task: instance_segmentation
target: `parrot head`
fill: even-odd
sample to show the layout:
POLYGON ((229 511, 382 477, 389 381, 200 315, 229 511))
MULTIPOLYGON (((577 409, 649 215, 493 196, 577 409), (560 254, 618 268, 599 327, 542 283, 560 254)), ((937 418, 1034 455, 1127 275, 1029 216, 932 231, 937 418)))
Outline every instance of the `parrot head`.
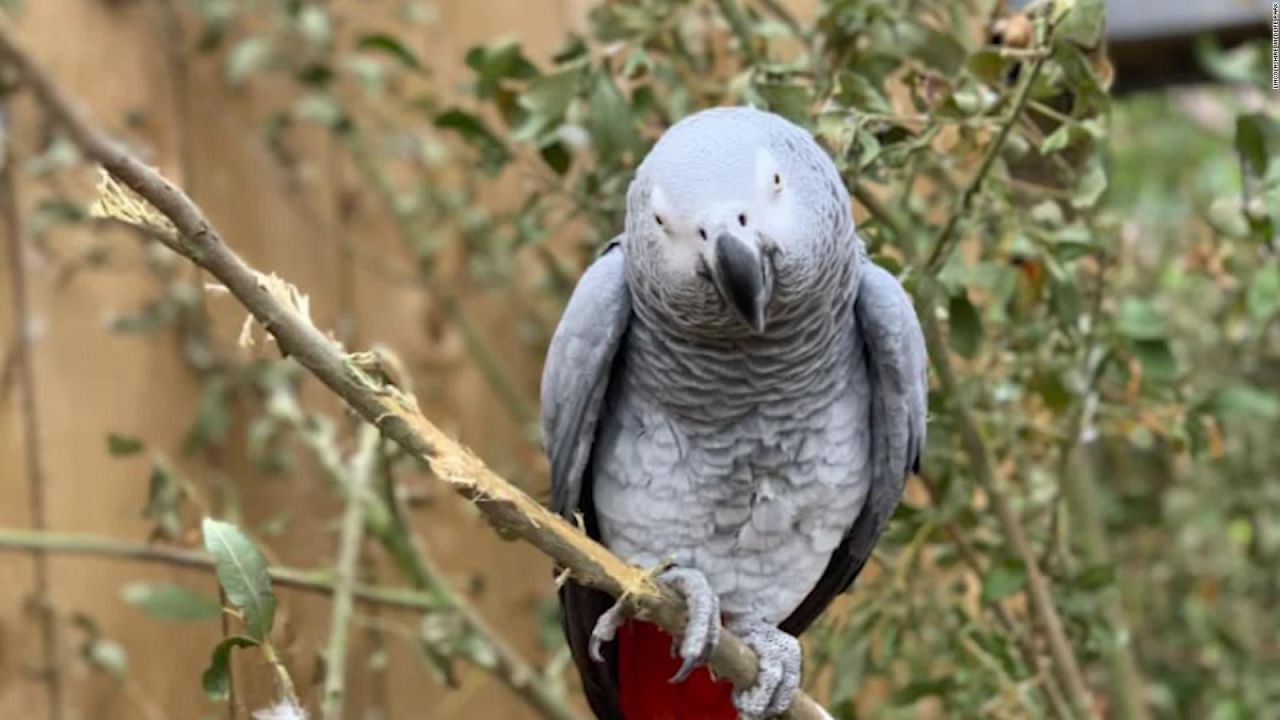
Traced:
POLYGON ((625 244, 628 281, 639 304, 662 313, 666 320, 688 328, 724 334, 764 333, 773 314, 801 305, 821 289, 833 266, 852 262, 853 222, 846 191, 832 161, 806 130, 776 115, 747 107, 709 109, 687 117, 667 130, 640 165, 628 192, 625 244))

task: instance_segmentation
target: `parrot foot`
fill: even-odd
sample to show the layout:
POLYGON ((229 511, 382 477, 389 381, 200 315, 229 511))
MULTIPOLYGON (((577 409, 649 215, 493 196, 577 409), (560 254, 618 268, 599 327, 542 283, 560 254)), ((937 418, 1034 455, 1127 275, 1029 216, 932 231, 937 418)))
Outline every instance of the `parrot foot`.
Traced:
POLYGON ((759 668, 754 685, 742 690, 735 690, 733 699, 740 713, 745 717, 753 719, 771 717, 781 714, 789 708, 798 690, 801 679, 802 652, 798 639, 769 624, 758 621, 738 624, 731 624, 731 628, 745 644, 757 653, 759 660, 759 668))
POLYGON ((673 567, 659 574, 656 578, 685 599, 687 608, 687 619, 683 637, 673 651, 677 652, 682 661, 681 667, 670 680, 672 684, 683 682, 699 666, 706 664, 718 644, 720 628, 719 596, 715 593, 705 575, 700 571, 690 568, 673 567))
MULTIPOLYGON (((673 648, 673 653, 682 658, 682 665, 669 682, 678 683, 686 679, 695 668, 706 663, 718 643, 720 626, 719 598, 712 589, 704 574, 691 568, 672 567, 657 573, 655 579, 686 599, 688 617, 683 638, 673 648)), ((620 600, 601 615, 593 629, 588 648, 590 657, 597 662, 604 662, 600 646, 615 639, 618 628, 627 621, 624 605, 620 600)))

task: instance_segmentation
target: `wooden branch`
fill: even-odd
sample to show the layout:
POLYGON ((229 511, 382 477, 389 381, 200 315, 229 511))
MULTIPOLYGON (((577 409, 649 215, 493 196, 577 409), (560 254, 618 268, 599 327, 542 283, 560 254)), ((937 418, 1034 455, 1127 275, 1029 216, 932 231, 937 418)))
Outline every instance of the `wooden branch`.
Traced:
POLYGON ((368 425, 361 425, 358 448, 352 460, 340 536, 334 595, 331 611, 330 633, 325 655, 326 664, 321 706, 323 720, 340 720, 344 703, 346 659, 353 602, 353 592, 361 546, 364 537, 366 498, 371 491, 372 479, 382 442, 376 430, 368 425))
MULTIPOLYGON (((279 346, 347 402, 349 406, 411 454, 423 459, 437 476, 474 503, 505 534, 521 538, 566 567, 577 581, 626 600, 639 616, 652 621, 675 636, 682 635, 686 612, 682 599, 654 582, 650 574, 625 562, 491 471, 479 458, 437 428, 418 411, 412 398, 381 387, 351 362, 338 345, 272 291, 272 284, 231 250, 214 226, 183 192, 97 128, 31 58, 17 41, 11 23, 0 19, 0 53, 14 65, 40 103, 86 156, 100 163, 107 172, 149 202, 173 224, 178 234, 163 240, 168 247, 204 268, 220 281, 274 337, 279 346)), ((718 674, 742 688, 754 684, 758 658, 739 638, 722 629, 719 644, 708 665, 718 674)), ((813 700, 801 691, 784 717, 799 720, 829 720, 830 716, 813 700)))
MULTIPOLYGON (((15 529, 0 529, 0 550, 38 551, 63 555, 78 555, 116 558, 212 572, 214 568, 213 558, 205 552, 76 533, 62 533, 15 529)), ((449 611, 450 605, 435 593, 354 583, 351 596, 365 604, 423 612, 449 611)), ((268 571, 274 585, 321 595, 333 595, 335 583, 327 574, 282 566, 271 566, 268 571)))
MULTIPOLYGON (((31 338, 32 323, 25 253, 26 237, 22 223, 16 187, 17 169, 16 151, 12 143, 12 128, 8 126, 10 109, 7 99, 0 109, 0 212, 7 241, 14 327, 13 367, 19 394, 28 488, 28 512, 32 526, 40 530, 47 528, 47 487, 40 434, 41 426, 36 393, 36 380, 31 338)), ((51 598, 49 561, 45 554, 37 550, 32 552, 33 570, 33 594, 42 647, 40 676, 45 685, 49 720, 63 720, 67 715, 59 652, 59 636, 56 614, 51 598)))

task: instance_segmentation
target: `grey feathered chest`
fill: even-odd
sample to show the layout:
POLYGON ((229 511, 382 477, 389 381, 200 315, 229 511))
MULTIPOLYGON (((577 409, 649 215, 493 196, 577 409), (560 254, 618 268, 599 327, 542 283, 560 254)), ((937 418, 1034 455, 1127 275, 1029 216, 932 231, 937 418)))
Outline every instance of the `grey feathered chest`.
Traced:
POLYGON ((594 500, 603 541, 631 562, 652 566, 668 558, 704 572, 721 598, 723 612, 778 623, 814 588, 833 552, 862 509, 870 480, 869 389, 861 335, 853 330, 856 286, 834 272, 844 292, 832 292, 825 303, 779 309, 768 335, 717 339, 684 337, 665 323, 655 322, 645 304, 638 302, 606 402, 594 457, 594 500))

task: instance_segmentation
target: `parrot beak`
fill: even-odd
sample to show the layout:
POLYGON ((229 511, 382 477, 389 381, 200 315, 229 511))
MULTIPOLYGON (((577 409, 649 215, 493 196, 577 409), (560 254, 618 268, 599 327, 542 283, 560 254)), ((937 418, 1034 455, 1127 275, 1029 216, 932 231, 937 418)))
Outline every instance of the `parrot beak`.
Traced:
POLYGON ((713 282, 724 299, 747 325, 758 334, 764 332, 766 321, 766 311, 770 298, 771 283, 767 271, 765 257, 757 243, 729 233, 722 233, 716 237, 714 247, 714 260, 711 264, 713 282))

